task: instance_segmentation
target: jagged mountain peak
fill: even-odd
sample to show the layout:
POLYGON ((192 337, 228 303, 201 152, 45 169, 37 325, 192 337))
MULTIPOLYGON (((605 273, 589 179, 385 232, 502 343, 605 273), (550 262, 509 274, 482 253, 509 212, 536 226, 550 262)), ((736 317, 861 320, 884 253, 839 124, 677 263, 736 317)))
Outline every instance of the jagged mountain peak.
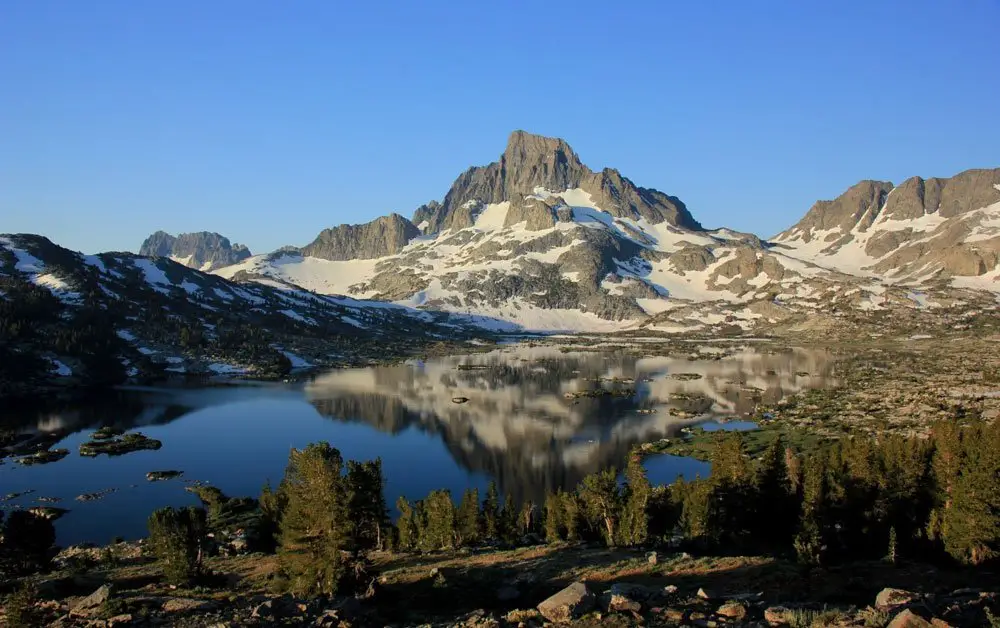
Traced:
POLYGON ((180 234, 176 237, 159 229, 146 239, 142 244, 139 251, 140 255, 152 257, 168 257, 176 262, 189 267, 208 271, 239 263, 253 255, 245 245, 231 243, 229 239, 217 233, 205 231, 180 234))
MULTIPOLYGON (((440 204, 423 205, 415 212, 413 222, 422 226, 423 233, 436 233, 450 229, 457 230, 472 226, 475 222, 477 207, 510 202, 514 210, 522 215, 532 210, 521 205, 541 192, 548 196, 577 191, 590 195, 599 206, 614 217, 646 220, 654 224, 664 222, 676 227, 698 231, 702 228, 680 200, 656 190, 639 187, 611 167, 596 173, 587 167, 564 139, 542 136, 518 130, 511 133, 504 151, 496 162, 483 166, 472 166, 458 177, 440 204)), ((547 224, 549 220, 536 217, 536 224, 547 224)))

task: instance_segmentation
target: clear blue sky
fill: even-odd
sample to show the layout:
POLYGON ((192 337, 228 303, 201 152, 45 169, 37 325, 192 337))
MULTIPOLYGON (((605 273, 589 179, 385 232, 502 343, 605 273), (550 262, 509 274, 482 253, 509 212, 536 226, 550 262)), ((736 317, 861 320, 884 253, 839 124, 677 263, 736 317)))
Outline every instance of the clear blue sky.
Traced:
POLYGON ((409 216, 420 203, 442 198, 455 177, 467 167, 495 160, 513 128, 566 138, 590 167, 615 166, 637 183, 681 197, 706 227, 728 226, 769 236, 796 221, 817 198, 831 198, 863 177, 899 182, 910 175, 949 176, 965 168, 1000 166, 1000 4, 997 0, 866 2, 398 2, 203 0, 156 1, 8 0, 0 4, 0 232, 39 232, 66 246, 83 251, 135 250, 150 231, 215 230, 260 252, 309 241, 325 226, 366 220, 393 211, 409 216))

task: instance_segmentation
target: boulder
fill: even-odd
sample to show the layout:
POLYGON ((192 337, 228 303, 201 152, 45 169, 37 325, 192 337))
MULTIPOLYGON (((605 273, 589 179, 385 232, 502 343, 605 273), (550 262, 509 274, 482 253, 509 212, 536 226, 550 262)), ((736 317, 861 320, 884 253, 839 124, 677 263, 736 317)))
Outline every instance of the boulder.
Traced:
POLYGON ((110 598, 113 591, 111 585, 104 584, 92 593, 76 603, 72 607, 72 614, 79 615, 87 615, 99 609, 110 598))
POLYGON ((642 605, 637 601, 624 595, 611 593, 608 602, 608 612, 632 612, 637 613, 641 611, 642 605))
POLYGON ((916 593, 900 589, 890 588, 885 588, 876 595, 875 606, 878 610, 888 610, 911 604, 921 597, 916 593))
POLYGON ((162 610, 167 613, 184 613, 205 611, 214 609, 216 606, 216 602, 189 598, 167 598, 162 605, 162 610))
POLYGON ((931 628, 932 624, 910 610, 906 609, 896 615, 888 625, 887 628, 931 628))
POLYGON ((764 618, 767 623, 772 626, 778 626, 788 624, 791 613, 790 609, 782 606, 776 606, 765 609, 764 614, 764 618))
POLYGON ((716 610, 716 614, 723 617, 737 621, 741 621, 745 619, 747 615, 747 610, 745 606, 738 602, 727 602, 721 606, 716 610))
POLYGON ((537 607, 539 613, 548 620, 554 622, 563 622, 578 618, 593 608, 595 604, 595 597, 583 582, 575 582, 542 602, 537 607))

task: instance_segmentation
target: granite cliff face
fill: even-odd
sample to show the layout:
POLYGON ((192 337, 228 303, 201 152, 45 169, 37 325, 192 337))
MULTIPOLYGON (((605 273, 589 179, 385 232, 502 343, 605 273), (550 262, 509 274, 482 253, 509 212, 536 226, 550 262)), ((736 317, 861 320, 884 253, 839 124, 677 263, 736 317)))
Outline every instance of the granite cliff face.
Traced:
POLYGON ((175 237, 163 231, 157 231, 144 241, 140 248, 139 255, 154 257, 169 257, 174 261, 186 266, 204 271, 210 271, 241 262, 252 255, 248 248, 239 244, 231 244, 229 240, 219 234, 208 232, 186 233, 175 237))
POLYGON ((420 235, 420 231, 407 219, 397 214, 392 214, 367 223, 358 225, 342 225, 322 231, 314 241, 301 249, 303 255, 325 260, 374 259, 397 253, 403 249, 409 241, 420 235))

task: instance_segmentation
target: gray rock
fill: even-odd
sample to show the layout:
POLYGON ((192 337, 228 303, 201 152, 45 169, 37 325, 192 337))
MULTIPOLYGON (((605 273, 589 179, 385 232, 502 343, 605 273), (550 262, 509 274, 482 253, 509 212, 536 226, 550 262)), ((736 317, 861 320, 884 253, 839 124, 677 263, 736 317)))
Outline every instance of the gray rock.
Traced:
POLYGON ((877 594, 875 602, 875 607, 880 610, 886 610, 896 608, 910 604, 916 601, 920 598, 919 594, 901 589, 891 588, 885 588, 877 594))
POLYGON ((229 240, 219 234, 208 232, 186 233, 175 237, 162 231, 157 231, 144 241, 140 248, 139 255, 154 257, 169 257, 191 268, 213 270, 234 264, 250 257, 252 252, 246 247, 239 244, 231 244, 229 240))
POLYGON ((543 617, 553 622, 563 622, 578 618, 593 608, 595 604, 595 597, 583 582, 576 582, 540 603, 537 608, 543 617))
POLYGON ((745 606, 738 602, 727 602, 719 607, 716 611, 717 615, 736 621, 741 621, 747 617, 747 610, 745 606))
POLYGON ((88 615, 97 610, 110 598, 113 592, 112 586, 108 584, 104 584, 92 593, 72 606, 72 613, 79 615, 88 615))
POLYGON ((392 214, 361 225, 342 225, 322 231, 313 242, 301 249, 302 255, 329 260, 373 259, 397 253, 411 240, 422 233, 413 223, 398 214, 392 214))

